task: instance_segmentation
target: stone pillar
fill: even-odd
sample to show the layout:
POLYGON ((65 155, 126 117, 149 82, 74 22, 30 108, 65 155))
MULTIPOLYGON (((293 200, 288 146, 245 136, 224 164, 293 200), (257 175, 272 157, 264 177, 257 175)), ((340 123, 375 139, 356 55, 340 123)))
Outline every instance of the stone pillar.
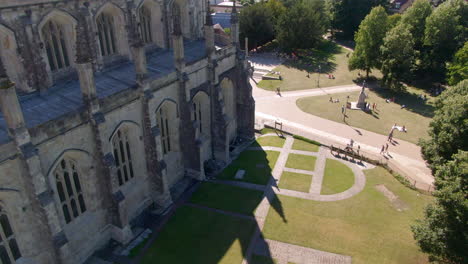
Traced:
POLYGON ((148 73, 146 56, 144 47, 141 45, 132 45, 131 49, 133 56, 135 66, 136 76, 137 81, 146 79, 147 73, 148 73))
POLYGON ((20 53, 23 60, 23 64, 26 70, 29 81, 33 87, 40 91, 41 93, 45 93, 52 84, 52 80, 47 71, 47 66, 43 59, 47 57, 44 45, 45 44, 37 42, 40 40, 37 25, 33 25, 31 15, 31 10, 27 10, 25 16, 21 17, 21 30, 18 31, 18 38, 20 42, 21 53, 20 53))
POLYGON ((189 77, 185 71, 184 44, 179 20, 175 19, 174 22, 174 28, 172 37, 173 39, 174 61, 176 70, 178 74, 179 82, 178 96, 179 114, 180 121, 179 124, 179 136, 180 148, 182 153, 186 175, 198 179, 204 179, 204 175, 201 170, 200 163, 200 147, 196 142, 194 125, 191 119, 191 110, 190 95, 186 85, 189 77))
POLYGON ((207 2, 207 6, 208 10, 206 12, 206 22, 204 26, 205 44, 207 54, 210 58, 215 50, 214 31, 212 19, 211 15, 209 11, 209 2, 207 2))
POLYGON ((126 212, 121 209, 119 204, 123 202, 125 198, 120 191, 113 192, 113 186, 117 186, 116 179, 117 178, 114 158, 112 153, 105 153, 103 143, 107 140, 102 132, 105 128, 105 118, 101 111, 97 94, 92 63, 93 56, 89 34, 90 29, 86 19, 86 7, 79 12, 79 17, 76 29, 77 34, 76 55, 76 67, 80 83, 80 88, 83 96, 83 100, 87 108, 87 112, 93 134, 94 146, 94 156, 97 157, 96 162, 96 169, 98 184, 102 199, 99 203, 106 212, 107 222, 114 226, 112 234, 114 239, 124 244, 133 238, 126 212))
POLYGON ((238 48, 239 46, 239 21, 237 9, 236 4, 236 0, 234 0, 233 3, 233 5, 231 17, 231 37, 232 45, 238 48))
POLYGON ((37 263, 60 263, 58 256, 59 249, 66 243, 66 238, 60 226, 58 215, 54 202, 53 194, 48 185, 42 169, 37 150, 30 140, 30 135, 26 127, 22 111, 16 93, 15 86, 7 77, 2 62, 0 58, 0 107, 7 124, 10 137, 14 140, 21 164, 21 180, 23 184, 25 198, 28 199, 23 203, 26 205, 23 210, 26 219, 21 219, 28 224, 31 239, 33 240, 34 247, 29 247, 28 254, 25 258, 30 257, 37 263), (61 241, 57 237, 65 237, 61 241))

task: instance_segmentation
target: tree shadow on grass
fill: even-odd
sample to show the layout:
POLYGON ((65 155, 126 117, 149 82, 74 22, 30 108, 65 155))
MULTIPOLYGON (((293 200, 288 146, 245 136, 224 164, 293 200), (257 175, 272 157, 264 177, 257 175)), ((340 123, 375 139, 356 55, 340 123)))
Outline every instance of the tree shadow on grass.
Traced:
POLYGON ((324 41, 320 43, 319 48, 309 49, 302 49, 294 51, 297 57, 298 58, 285 61, 283 65, 289 68, 293 68, 310 73, 330 73, 336 71, 337 64, 332 61, 335 55, 340 53, 341 49, 336 43, 328 41, 324 41))
POLYGON ((402 106, 409 111, 416 113, 422 116, 432 118, 434 115, 435 107, 419 97, 420 95, 406 91, 397 93, 385 88, 383 88, 377 85, 374 85, 371 90, 384 99, 388 99, 395 98, 395 103, 399 105, 403 108, 402 106))
POLYGON ((153 237, 139 256, 135 259, 134 263, 148 264, 157 263, 180 263, 203 264, 228 263, 230 256, 226 255, 233 246, 240 246, 242 257, 246 258, 249 254, 254 253, 260 248, 262 255, 273 263, 272 255, 265 239, 261 233, 260 225, 255 218, 255 211, 266 197, 272 208, 282 217, 283 221, 287 221, 283 207, 273 189, 277 184, 272 175, 272 170, 280 154, 274 156, 269 152, 259 151, 245 151, 233 162, 218 175, 218 179, 225 181, 209 184, 218 184, 223 190, 214 193, 212 188, 196 187, 185 196, 184 200, 177 202, 172 216, 168 217, 168 221, 153 237), (267 185, 264 192, 252 190, 230 185, 235 185, 235 175, 239 169, 245 170, 244 178, 238 181, 263 185, 267 185), (191 206, 189 202, 193 202, 198 206, 191 206))

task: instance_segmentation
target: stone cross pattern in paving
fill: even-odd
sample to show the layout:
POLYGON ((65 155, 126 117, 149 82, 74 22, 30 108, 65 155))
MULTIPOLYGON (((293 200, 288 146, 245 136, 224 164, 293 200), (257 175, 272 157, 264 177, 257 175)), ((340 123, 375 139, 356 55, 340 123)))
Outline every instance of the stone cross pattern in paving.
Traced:
MULTIPOLYGON (((271 256, 277 260, 279 264, 286 264, 290 261, 299 264, 326 264, 351 263, 351 257, 298 246, 273 240, 263 239, 261 234, 270 206, 270 202, 278 194, 302 198, 304 199, 322 201, 336 201, 349 198, 358 193, 365 187, 365 176, 357 165, 350 162, 340 161, 346 164, 351 168, 355 175, 355 184, 351 188, 344 192, 332 195, 320 195, 321 188, 325 167, 326 158, 337 159, 321 147, 318 153, 305 151, 292 150, 294 138, 290 136, 286 136, 286 140, 282 148, 274 147, 252 147, 248 150, 255 150, 264 151, 269 150, 280 151, 280 154, 272 171, 272 177, 264 189, 264 197, 255 212, 255 216, 258 226, 253 235, 242 264, 247 264, 251 258, 252 254, 271 256), (285 189, 279 190, 278 185, 283 171, 288 171, 312 175, 313 179, 308 193, 299 192, 285 189), (285 167, 288 157, 290 153, 314 156, 318 157, 317 158, 314 172, 309 171, 299 170, 285 167)), ((258 185, 243 182, 229 181, 216 181, 218 182, 258 190, 260 189, 258 185)))

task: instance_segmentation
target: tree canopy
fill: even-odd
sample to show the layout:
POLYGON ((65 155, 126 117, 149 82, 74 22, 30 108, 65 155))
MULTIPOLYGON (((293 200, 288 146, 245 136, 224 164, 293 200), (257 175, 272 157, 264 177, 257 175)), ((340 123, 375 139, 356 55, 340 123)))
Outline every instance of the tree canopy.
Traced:
POLYGON ((423 157, 429 164, 434 171, 439 166, 443 164, 453 156, 459 149, 464 150, 468 150, 468 120, 468 80, 464 80, 455 86, 448 89, 441 94, 435 105, 436 109, 434 117, 430 124, 429 131, 430 139, 420 141, 423 157))
POLYGON ((244 40, 246 36, 249 40, 249 48, 253 48, 266 43, 274 39, 274 30, 273 19, 271 13, 266 7, 264 3, 257 3, 243 8, 239 18, 240 38, 242 40, 244 40))
POLYGON ((435 180, 436 190, 434 194, 436 198, 436 202, 425 209, 425 218, 417 222, 412 228, 414 236, 422 251, 429 254, 430 260, 440 263, 455 264, 461 264, 468 263, 468 252, 466 249, 468 242, 468 231, 467 227, 468 219, 468 152, 460 150, 458 153, 452 156, 452 160, 439 167, 435 176, 435 180))
POLYGON ((366 71, 367 76, 372 68, 380 68, 381 64, 381 58, 380 47, 381 47, 388 28, 388 17, 384 8, 380 6, 373 8, 369 14, 365 18, 359 26, 359 29, 355 36, 356 47, 354 52, 350 59, 349 64, 350 70, 360 69, 366 71))
POLYGON ((410 30, 410 26, 404 23, 399 23, 389 31, 384 39, 383 44, 380 48, 382 61, 381 70, 383 74, 383 83, 396 92, 404 89, 404 85, 401 85, 401 81, 407 81, 411 76, 411 72, 415 57, 414 42, 410 30))
POLYGON ((379 6, 387 7, 389 2, 388 0, 329 0, 330 2, 332 28, 338 30, 342 31, 344 37, 351 39, 354 37, 355 33, 358 29, 361 22, 369 13, 373 7, 379 6))
POLYGON ((426 21, 427 17, 429 17, 432 11, 431 3, 427 0, 416 0, 406 11, 402 16, 401 22, 409 26, 416 47, 419 51, 421 49, 424 41, 426 21))
POLYGON ((298 0, 288 8, 278 20, 277 31, 277 39, 281 47, 286 50, 289 50, 315 47, 321 40, 328 27, 328 18, 325 11, 325 3, 321 0, 298 0))
POLYGON ((458 83, 463 80, 468 79, 468 42, 465 42, 464 46, 456 53, 452 62, 448 67, 448 84, 450 85, 454 85, 458 83))
POLYGON ((424 44, 428 48, 428 53, 424 62, 432 72, 435 72, 442 76, 445 71, 445 63, 452 60, 454 54, 458 49, 462 47, 466 39, 466 29, 468 25, 468 12, 467 5, 464 0, 450 0, 439 5, 426 20, 424 44))

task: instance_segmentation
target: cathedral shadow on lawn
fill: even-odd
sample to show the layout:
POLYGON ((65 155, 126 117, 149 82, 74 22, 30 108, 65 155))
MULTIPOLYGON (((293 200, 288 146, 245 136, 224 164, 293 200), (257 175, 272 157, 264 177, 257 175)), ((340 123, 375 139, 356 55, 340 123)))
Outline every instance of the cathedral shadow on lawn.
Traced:
POLYGON ((255 211, 265 197, 277 214, 281 216, 284 222, 287 222, 281 203, 272 189, 277 184, 272 175, 272 169, 278 157, 279 152, 257 151, 245 151, 221 173, 219 177, 232 180, 238 169, 246 169, 246 175, 245 180, 264 185, 270 182, 269 188, 264 191, 244 188, 225 183, 201 182, 192 196, 179 203, 178 207, 168 221, 149 243, 137 258, 135 263, 149 264, 156 263, 174 263, 209 264, 222 263, 229 264, 242 262, 253 239, 257 239, 255 245, 267 246, 264 258, 273 262, 269 248, 260 231, 260 227, 255 218, 255 211), (258 238, 252 236, 257 232, 261 233, 258 238), (261 163, 267 166, 256 166, 261 163))

